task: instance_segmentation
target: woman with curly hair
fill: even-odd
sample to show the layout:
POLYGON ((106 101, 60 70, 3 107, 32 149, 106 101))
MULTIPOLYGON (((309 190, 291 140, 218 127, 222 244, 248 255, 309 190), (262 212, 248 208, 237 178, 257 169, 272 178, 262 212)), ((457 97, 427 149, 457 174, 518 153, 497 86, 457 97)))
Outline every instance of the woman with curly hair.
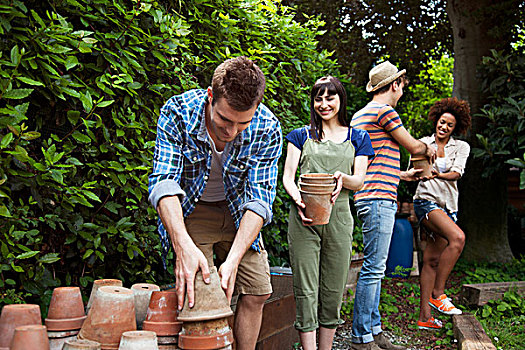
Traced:
POLYGON ((455 307, 450 300, 444 293, 445 283, 463 249, 465 241, 465 234, 456 224, 458 208, 458 194, 457 181, 463 174, 465 166, 470 150, 468 143, 455 139, 452 135, 465 134, 471 126, 470 110, 468 102, 454 98, 445 98, 436 102, 429 111, 429 119, 434 123, 435 135, 424 137, 420 141, 437 149, 437 157, 433 165, 432 176, 423 179, 418 185, 414 199, 414 208, 420 224, 429 234, 423 257, 423 265, 420 277, 421 297, 418 325, 419 329, 439 329, 443 326, 440 321, 431 317, 431 307, 446 315, 461 314, 461 310, 455 307))

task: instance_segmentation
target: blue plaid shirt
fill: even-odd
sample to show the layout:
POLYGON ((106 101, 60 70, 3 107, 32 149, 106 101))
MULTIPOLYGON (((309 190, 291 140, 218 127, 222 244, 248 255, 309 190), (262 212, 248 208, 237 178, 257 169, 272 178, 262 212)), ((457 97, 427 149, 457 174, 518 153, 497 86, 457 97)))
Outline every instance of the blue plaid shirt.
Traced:
MULTIPOLYGON (((212 147, 206 131, 205 120, 205 108, 207 101, 206 90, 191 90, 180 95, 173 96, 161 109, 157 127, 157 134, 152 173, 149 177, 149 200, 156 209, 159 200, 165 196, 180 195, 183 213, 185 218, 191 214, 203 193, 210 173, 212 157, 212 147)), ((248 128, 238 135, 232 142, 228 143, 224 151, 223 178, 227 203, 237 228, 245 210, 250 210, 263 217, 265 226, 272 220, 272 204, 275 198, 278 168, 277 164, 282 151, 282 134, 279 122, 266 106, 260 104, 257 109, 248 128)), ((164 258, 170 248, 169 237, 159 218, 159 230, 164 258)), ((250 246, 258 252, 261 248, 261 233, 250 246)))

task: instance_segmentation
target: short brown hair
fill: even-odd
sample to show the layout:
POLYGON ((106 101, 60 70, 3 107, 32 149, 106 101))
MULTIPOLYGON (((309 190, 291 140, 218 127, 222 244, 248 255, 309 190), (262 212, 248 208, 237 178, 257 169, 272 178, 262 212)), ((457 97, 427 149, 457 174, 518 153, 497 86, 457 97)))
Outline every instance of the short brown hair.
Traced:
POLYGON ((390 90, 390 88, 394 82, 397 82, 398 86, 399 85, 403 82, 405 87, 409 84, 409 80, 405 73, 403 75, 399 77, 390 83, 382 87, 377 90, 373 91, 372 94, 373 96, 378 95, 385 93, 390 90))
POLYGON ((460 100, 454 97, 452 98, 444 98, 435 102, 433 106, 430 109, 428 116, 429 120, 433 121, 434 128, 436 127, 440 117, 445 113, 450 113, 455 117, 456 121, 456 125, 453 134, 465 134, 471 126, 471 119, 469 103, 464 100, 460 100))
POLYGON ((240 57, 229 59, 220 64, 216 69, 213 76, 212 81, 213 104, 220 98, 225 98, 227 103, 234 109, 238 111, 245 111, 259 104, 262 100, 265 88, 265 78, 260 68, 252 61, 246 57, 240 55, 240 57))

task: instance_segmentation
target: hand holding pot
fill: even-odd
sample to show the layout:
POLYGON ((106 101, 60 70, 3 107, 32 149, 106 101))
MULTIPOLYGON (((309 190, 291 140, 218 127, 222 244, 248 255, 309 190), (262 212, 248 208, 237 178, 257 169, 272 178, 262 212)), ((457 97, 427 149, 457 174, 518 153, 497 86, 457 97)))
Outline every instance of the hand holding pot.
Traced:
POLYGON ((187 294, 189 308, 193 307, 195 298, 194 297, 194 288, 195 276, 198 270, 202 271, 203 278, 205 283, 210 283, 210 275, 208 265, 206 258, 202 252, 193 242, 188 236, 189 241, 184 244, 184 246, 180 245, 175 249, 176 255, 175 271, 176 281, 176 290, 178 302, 178 309, 182 310, 184 303, 185 295, 187 294))

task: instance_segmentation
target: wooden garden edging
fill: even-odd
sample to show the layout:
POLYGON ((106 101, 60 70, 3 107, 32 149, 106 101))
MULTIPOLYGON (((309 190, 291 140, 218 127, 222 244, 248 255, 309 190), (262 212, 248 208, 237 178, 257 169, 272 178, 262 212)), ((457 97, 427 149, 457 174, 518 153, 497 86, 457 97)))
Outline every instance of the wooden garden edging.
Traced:
POLYGON ((513 289, 522 296, 525 296, 525 281, 515 281, 511 282, 498 282, 492 283, 470 284, 463 284, 461 292, 461 298, 464 305, 470 305, 483 306, 490 300, 496 300, 501 299, 506 291, 513 289))
POLYGON ((472 314, 464 313, 460 315, 456 315, 452 316, 453 322, 454 337, 458 340, 458 349, 463 350, 496 350, 496 347, 492 343, 479 321, 472 314))

